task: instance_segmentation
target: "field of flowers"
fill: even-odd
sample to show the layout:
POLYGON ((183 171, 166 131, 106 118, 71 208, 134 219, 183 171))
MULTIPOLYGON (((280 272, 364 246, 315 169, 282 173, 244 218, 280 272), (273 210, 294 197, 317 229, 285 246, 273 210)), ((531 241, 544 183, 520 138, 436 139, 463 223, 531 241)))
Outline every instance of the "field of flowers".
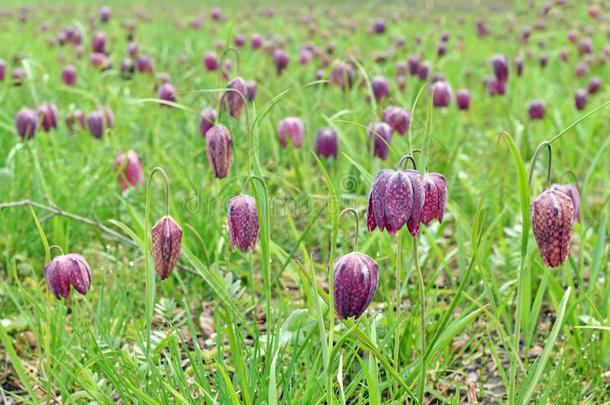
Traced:
POLYGON ((0 404, 53 404, 247 404, 610 403, 610 205, 610 3, 604 0, 304 2, 88 1, 5 1, 0 8, 0 404))

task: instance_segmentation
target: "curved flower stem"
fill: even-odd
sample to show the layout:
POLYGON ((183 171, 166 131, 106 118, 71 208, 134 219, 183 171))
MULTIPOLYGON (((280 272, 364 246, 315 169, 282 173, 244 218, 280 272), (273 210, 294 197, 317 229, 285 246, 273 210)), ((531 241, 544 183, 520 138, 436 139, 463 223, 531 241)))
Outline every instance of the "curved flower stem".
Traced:
POLYGON ((341 216, 347 212, 351 212, 354 215, 355 219, 356 226, 355 226, 354 247, 353 251, 357 251, 358 242, 359 226, 359 221, 358 214, 354 208, 349 207, 344 209, 338 214, 338 216, 340 220, 341 216))
POLYGON ((413 170, 417 170, 417 165, 413 155, 417 152, 419 153, 423 153, 421 149, 417 148, 411 150, 410 153, 402 157, 399 162, 398 166, 399 170, 403 170, 403 168, 407 166, 404 165, 407 160, 411 161, 411 162, 413 166, 413 170))
POLYGON ((420 321, 421 355, 421 378, 418 392, 419 404, 423 403, 425 389, 426 375, 425 377, 426 371, 425 367, 426 363, 426 340, 425 317, 425 289, 423 277, 419 263, 417 244, 417 239, 413 238, 413 259, 418 279, 420 307, 420 321))
POLYGON ((49 255, 51 255, 51 252, 54 248, 60 251, 61 255, 64 255, 64 252, 62 248, 58 245, 51 245, 49 248, 49 255))
POLYGON ((547 188, 550 187, 551 181, 552 154, 551 144, 547 141, 544 141, 539 144, 534 153, 531 162, 528 180, 528 185, 531 190, 531 184, 534 170, 536 161, 538 156, 543 148, 547 146, 548 152, 548 156, 547 179, 547 188))
POLYGON ((166 215, 169 216, 170 207, 169 188, 170 188, 169 184, 169 180, 166 172, 160 167, 154 167, 150 174, 149 181, 153 177, 155 173, 159 172, 162 176, 164 181, 165 189, 165 199, 166 215))
POLYGON ((237 68, 236 70, 237 72, 238 77, 239 76, 240 70, 240 59, 238 50, 232 47, 229 47, 225 49, 221 55, 220 60, 220 66, 221 72, 224 72, 224 63, 223 63, 225 58, 229 52, 233 52, 235 56, 237 68))

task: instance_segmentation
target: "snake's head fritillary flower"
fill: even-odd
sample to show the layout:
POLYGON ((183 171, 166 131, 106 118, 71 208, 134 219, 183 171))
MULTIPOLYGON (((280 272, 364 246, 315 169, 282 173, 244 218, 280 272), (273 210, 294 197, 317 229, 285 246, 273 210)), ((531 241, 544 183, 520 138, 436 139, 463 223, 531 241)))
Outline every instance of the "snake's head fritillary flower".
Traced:
POLYGON ((407 62, 409 67, 409 73, 413 76, 417 75, 419 71, 419 67, 421 59, 419 55, 413 55, 409 57, 407 62))
POLYGON ((306 49, 301 49, 299 55, 299 62, 301 65, 305 65, 308 64, 311 60, 313 56, 312 52, 310 50, 306 49))
POLYGON ((466 89, 461 89, 457 91, 456 96, 456 102, 459 110, 468 110, 470 105, 470 94, 468 90, 466 89))
POLYGON ((111 68, 112 66, 112 60, 110 57, 103 53, 92 53, 90 57, 90 62, 93 67, 101 71, 107 70, 111 68))
POLYGON ((354 73, 353 68, 350 63, 341 62, 335 66, 331 72, 329 77, 329 81, 334 85, 344 90, 348 90, 352 88, 353 84, 353 79, 354 73))
POLYGON ((531 102, 528 109, 529 116, 531 120, 539 120, 544 118, 545 112, 545 108, 543 102, 541 101, 536 100, 531 102))
POLYGON ((217 21, 221 20, 223 18, 223 14, 221 10, 217 7, 213 7, 210 13, 212 20, 217 21))
POLYGON ((72 86, 76 84, 77 78, 77 74, 76 69, 75 67, 71 65, 66 65, 62 70, 61 77, 63 82, 68 86, 72 86))
POLYGON ((318 156, 327 158, 332 157, 336 158, 338 153, 338 137, 337 132, 330 128, 323 128, 318 131, 316 138, 315 151, 318 156))
POLYGON ((567 259, 572 232, 572 226, 574 218, 574 207, 572 201, 569 196, 558 190, 546 190, 537 197, 531 204, 531 220, 533 232, 538 246, 541 257, 545 265, 551 267, 558 267, 567 259))
POLYGON ((413 237, 417 237, 419 233, 421 216, 425 200, 425 190, 423 182, 419 174, 416 170, 401 171, 406 174, 411 183, 413 200, 411 213, 407 221, 407 226, 409 231, 413 237))
POLYGON ((386 28, 386 24, 384 19, 380 17, 376 19, 373 25, 373 31, 377 34, 382 34, 385 32, 386 28))
POLYGON ((251 48, 256 50, 261 48, 263 44, 263 39, 260 34, 253 34, 251 37, 251 48))
POLYGON ((420 80, 426 80, 428 77, 430 69, 430 63, 427 61, 422 61, 419 65, 417 74, 420 80))
POLYGON ((132 78, 132 77, 135 72, 135 66, 133 60, 130 58, 124 58, 121 62, 120 66, 120 70, 121 76, 124 79, 128 79, 132 78))
POLYGON ((281 49, 276 49, 273 53, 273 60, 276 67, 276 71, 279 76, 288 65, 289 60, 289 56, 287 52, 281 49))
POLYGON ((244 79, 240 77, 236 77, 227 84, 227 88, 231 89, 236 91, 227 91, 224 95, 224 101, 225 105, 228 110, 230 115, 235 118, 239 117, 241 110, 244 105, 244 99, 241 97, 247 97, 248 88, 247 87, 247 83, 244 79))
POLYGON ((567 184, 563 185, 555 184, 552 186, 552 190, 558 191, 563 193, 567 195, 571 200, 573 205, 574 215, 574 219, 579 221, 580 217, 580 205, 581 207, 580 199, 580 195, 577 187, 573 184, 567 184))
POLYGON ((431 221, 435 219, 442 223, 446 204, 447 196, 447 187, 445 178, 441 174, 435 173, 428 173, 423 178, 423 184, 425 192, 424 204, 421 216, 421 221, 424 225, 428 225, 431 221))
POLYGON ((371 85, 372 91, 374 96, 377 101, 381 101, 381 100, 389 95, 389 84, 387 80, 384 76, 379 75, 374 77, 371 81, 371 85))
POLYGON ((211 51, 209 52, 208 52, 204 55, 203 60, 204 66, 207 71, 214 71, 218 69, 219 67, 219 63, 218 58, 215 52, 211 51))
POLYGON ((138 72, 143 73, 152 73, 154 69, 154 65, 152 57, 148 55, 139 55, 136 59, 136 67, 138 72))
POLYGON ((205 137, 207 131, 215 125, 216 119, 216 111, 212 108, 208 107, 203 109, 200 115, 200 122, 199 126, 201 135, 205 137))
POLYGON ((576 109, 580 111, 584 109, 586 105, 588 96, 586 91, 582 89, 580 89, 575 92, 574 97, 574 101, 576 109))
POLYGON ((123 191, 130 187, 135 187, 144 183, 144 173, 141 161, 135 151, 130 150, 126 153, 122 153, 118 155, 115 161, 115 170, 118 174, 118 178, 120 186, 123 191))
POLYGON ((578 47, 579 52, 581 55, 585 55, 592 54, 593 52, 593 43, 591 39, 592 38, 585 38, 579 42, 578 47))
POLYGON ((496 55, 491 59, 491 64, 493 68, 495 76, 498 81, 502 81, 506 82, 508 79, 508 62, 507 58, 503 55, 496 55))
POLYGON ((93 137, 99 139, 103 136, 105 127, 105 121, 104 112, 97 110, 90 113, 87 118, 87 126, 90 132, 93 137))
POLYGON ((452 93, 450 85, 446 81, 437 81, 432 84, 431 89, 432 94, 433 98, 433 103, 434 107, 444 108, 449 106, 452 97, 452 93))
POLYGON ((290 139, 293 146, 299 148, 302 144, 304 130, 304 126, 303 122, 300 118, 294 117, 287 117, 278 122, 278 136, 282 147, 286 148, 288 144, 288 138, 290 139))
POLYGON ((107 41, 107 37, 105 33, 103 32, 96 32, 92 37, 91 43, 92 45, 92 49, 94 53, 107 54, 107 48, 106 50, 107 41))
POLYGON ((52 129, 57 128, 58 116, 58 111, 57 107, 53 104, 48 103, 44 103, 38 108, 38 112, 41 118, 41 126, 44 131, 48 132, 52 129))
POLYGON ((440 57, 446 55, 447 51, 447 44, 444 42, 442 42, 438 45, 437 50, 437 56, 440 57))
POLYGON ((371 302, 377 290, 379 279, 379 272, 377 264, 373 259, 363 253, 353 252, 336 259, 334 263, 334 302, 336 314, 339 319, 345 319, 351 317, 358 318, 366 309, 371 302))
POLYGON ((82 295, 86 295, 91 285, 91 272, 90 267, 85 258, 79 254, 72 254, 74 253, 54 257, 44 268, 45 277, 48 285, 51 290, 56 297, 62 297, 68 300, 71 286, 82 295))
POLYGON ((36 129, 38 122, 38 115, 36 111, 32 109, 26 108, 22 108, 18 113, 16 117, 16 123, 17 131, 19 135, 22 139, 31 139, 35 136, 36 129))
POLYGON ((597 77, 592 77, 594 78, 591 78, 588 84, 588 93, 591 95, 597 93, 600 88, 602 84, 602 82, 601 78, 597 77))
POLYGON ((232 138, 229 129, 219 124, 207 130, 205 135, 207 156, 215 177, 221 179, 227 176, 232 160, 232 138))
POLYGON ((389 106, 384 110, 383 115, 383 121, 390 125, 393 130, 398 132, 399 134, 404 135, 409 128, 410 122, 410 112, 403 108, 395 106, 389 106))
POLYGON ((151 228, 152 251, 152 255, 155 269, 158 276, 161 280, 166 279, 172 272, 180 255, 182 236, 182 229, 171 216, 164 216, 151 228))
POLYGON ((243 35, 239 34, 234 37, 234 44, 236 48, 240 48, 244 46, 245 42, 245 38, 243 35))
POLYGON ((136 58, 139 54, 139 47, 138 43, 134 42, 130 42, 128 45, 127 50, 128 56, 131 58, 136 58))
POLYGON ((78 109, 74 111, 67 114, 65 121, 66 125, 71 132, 74 132, 76 129, 76 124, 80 124, 79 125, 81 129, 86 129, 85 116, 81 110, 78 109))
MULTIPOLYGON (((161 85, 158 90, 157 94, 159 99, 165 101, 172 102, 176 102, 176 87, 171 84, 167 82, 161 85)), ((167 106, 168 105, 160 104, 163 106, 167 106)))
POLYGON ((253 80, 249 80, 251 81, 247 81, 246 86, 247 92, 246 97, 249 102, 254 101, 257 91, 257 85, 255 81, 253 80))
POLYGON ((242 252, 253 251, 256 244, 259 232, 259 222, 255 198, 247 195, 240 195, 231 199, 228 210, 227 225, 231 243, 232 249, 239 248, 242 252))
POLYGON ((392 135, 392 129, 388 123, 382 122, 378 122, 369 124, 368 129, 368 134, 373 140, 374 152, 374 156, 384 160, 387 158, 388 153, 389 149, 388 145, 391 143, 392 135))
POLYGON ((100 9, 100 22, 103 23, 107 23, 110 19, 112 11, 111 7, 107 6, 102 6, 100 9))

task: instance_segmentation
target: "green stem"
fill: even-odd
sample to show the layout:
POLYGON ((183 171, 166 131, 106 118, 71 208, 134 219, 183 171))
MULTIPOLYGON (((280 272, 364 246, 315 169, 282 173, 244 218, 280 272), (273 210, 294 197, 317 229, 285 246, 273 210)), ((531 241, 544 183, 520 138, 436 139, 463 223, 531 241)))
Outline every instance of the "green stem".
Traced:
MULTIPOLYGON (((401 295, 401 283, 400 285, 402 257, 401 233, 398 233, 396 239, 396 258, 395 281, 396 294, 395 303, 396 307, 394 311, 395 321, 398 325, 395 329, 394 338, 394 351, 393 358, 394 366, 398 368, 399 354, 400 330, 400 317, 401 295)), ((394 381, 394 391, 397 392, 398 387, 396 381, 394 381)))
POLYGON ((425 378, 426 368, 425 370, 426 362, 425 354, 426 352, 426 340, 425 317, 425 289, 423 277, 419 263, 417 244, 417 239, 413 238, 413 259, 418 279, 420 307, 420 319, 421 357, 421 376, 418 392, 419 403, 423 403, 426 377, 425 378))

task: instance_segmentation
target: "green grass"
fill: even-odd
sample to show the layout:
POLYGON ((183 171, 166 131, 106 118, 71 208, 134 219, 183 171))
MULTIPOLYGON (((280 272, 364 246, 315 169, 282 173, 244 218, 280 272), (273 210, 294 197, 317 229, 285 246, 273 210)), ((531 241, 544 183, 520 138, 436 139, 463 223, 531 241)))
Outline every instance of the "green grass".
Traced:
MULTIPOLYGON (((367 404, 420 402, 457 403, 471 399, 492 403, 604 403, 610 396, 610 278, 608 272, 610 109, 610 75, 606 66, 593 61, 585 78, 573 75, 580 55, 565 37, 570 28, 590 27, 596 57, 608 46, 607 24, 589 19, 585 2, 574 2, 540 17, 543 1, 531 7, 516 2, 502 10, 441 5, 361 4, 277 3, 275 18, 261 16, 265 7, 232 1, 222 6, 227 19, 215 24, 208 17, 210 8, 188 2, 176 5, 114 2, 111 23, 91 29, 86 19, 97 16, 98 5, 72 0, 67 11, 55 3, 34 3, 30 20, 22 25, 13 17, 0 16, 0 58, 8 61, 7 78, 19 54, 30 78, 19 88, 0 81, 0 400, 11 398, 24 403, 244 403, 367 404), (445 174, 449 191, 445 221, 424 227, 416 241, 404 230, 396 237, 366 230, 367 197, 372 181, 382 168, 397 168, 400 158, 414 150, 419 170, 445 174), (230 44, 237 33, 246 35, 246 47, 239 49, 240 76, 258 83, 257 99, 237 121, 224 112, 221 121, 233 134, 233 162, 228 176, 220 181, 213 176, 198 127, 201 108, 216 107, 226 80, 203 70, 202 55, 219 44, 230 44), (575 223, 569 260, 557 269, 544 268, 529 226, 529 202, 546 188, 546 150, 532 163, 534 151, 544 140, 552 144, 551 182, 578 182, 582 200, 581 221, 575 223), (154 56, 156 70, 168 73, 179 94, 175 108, 161 107, 155 102, 157 79, 139 74, 127 82, 115 70, 100 73, 88 66, 90 35, 99 28, 107 32, 115 69, 125 55, 127 44, 121 22, 144 7, 152 19, 138 24, 136 39, 143 53, 154 56), (359 217, 357 250, 375 258, 381 271, 377 296, 361 318, 339 321, 333 309, 333 260, 354 250, 354 218, 338 213, 351 206, 359 217), (409 75, 403 93, 395 83, 396 64, 418 51, 457 89, 468 88, 472 96, 470 111, 432 109, 427 84, 409 75), (162 176, 149 176, 159 166, 170 181, 169 211, 185 232, 179 268, 165 281, 156 280, 150 257, 149 227, 166 212, 162 176), (84 255, 92 267, 92 288, 84 298, 73 291, 69 301, 57 300, 47 288, 43 268, 50 258, 49 244, 84 255), (232 252, 226 226, 227 201, 239 193, 256 197, 261 231, 254 253, 232 252), (298 64, 299 48, 310 41, 323 49, 332 40, 336 51, 328 60, 357 60, 355 87, 348 93, 314 78, 321 60, 298 64), (388 161, 373 158, 366 127, 390 104, 412 110, 409 135, 393 137, 388 161), (60 128, 22 143, 15 132, 15 115, 24 106, 35 108, 42 102, 54 102, 60 110, 60 128), (116 115, 115 129, 98 141, 82 130, 71 135, 62 120, 70 109, 88 112, 105 103, 116 115), (489 61, 495 53, 527 56, 522 78, 511 67, 507 95, 490 98, 482 82, 493 73, 489 61), (121 193, 113 166, 116 154, 134 149, 142 159, 149 184, 121 193), (267 52, 250 50, 249 36, 255 32, 288 38, 289 68, 279 77, 267 52), (287 116, 300 116, 306 124, 302 148, 281 149, 276 133, 277 122, 287 116), (337 160, 319 160, 313 152, 317 129, 331 126, 340 134, 340 152, 337 160), (82 29, 86 52, 79 60, 71 49, 46 44, 67 23, 82 29), (573 93, 595 75, 605 82, 581 112, 574 110, 573 93), (366 103, 370 78, 383 73, 391 82, 390 100, 366 103), (546 119, 530 122, 526 106, 536 98, 546 102, 546 119), (64 62, 76 65, 79 84, 68 88, 59 81, 64 62), (528 45, 515 41, 522 28, 542 19, 547 29, 533 32, 528 45), (407 40, 383 63, 374 63, 373 56, 392 47, 394 35, 407 40), (376 16, 385 16, 388 29, 381 37, 366 33, 376 16), (442 31, 451 33, 447 56, 437 59, 435 47, 442 31), (476 36, 475 20, 484 17, 493 33, 483 39, 476 36), (203 28, 190 29, 189 18, 204 15, 203 28), (536 61, 541 52, 549 55, 549 65, 542 70, 536 61), (317 31, 311 35, 303 19, 310 15, 317 31), (559 51, 569 48, 569 63, 560 62, 559 51), (37 29, 43 20, 50 25, 47 33, 37 29), (507 29, 507 14, 515 26, 507 29)), ((0 7, 15 13, 20 2, 9 0, 0 7)))

